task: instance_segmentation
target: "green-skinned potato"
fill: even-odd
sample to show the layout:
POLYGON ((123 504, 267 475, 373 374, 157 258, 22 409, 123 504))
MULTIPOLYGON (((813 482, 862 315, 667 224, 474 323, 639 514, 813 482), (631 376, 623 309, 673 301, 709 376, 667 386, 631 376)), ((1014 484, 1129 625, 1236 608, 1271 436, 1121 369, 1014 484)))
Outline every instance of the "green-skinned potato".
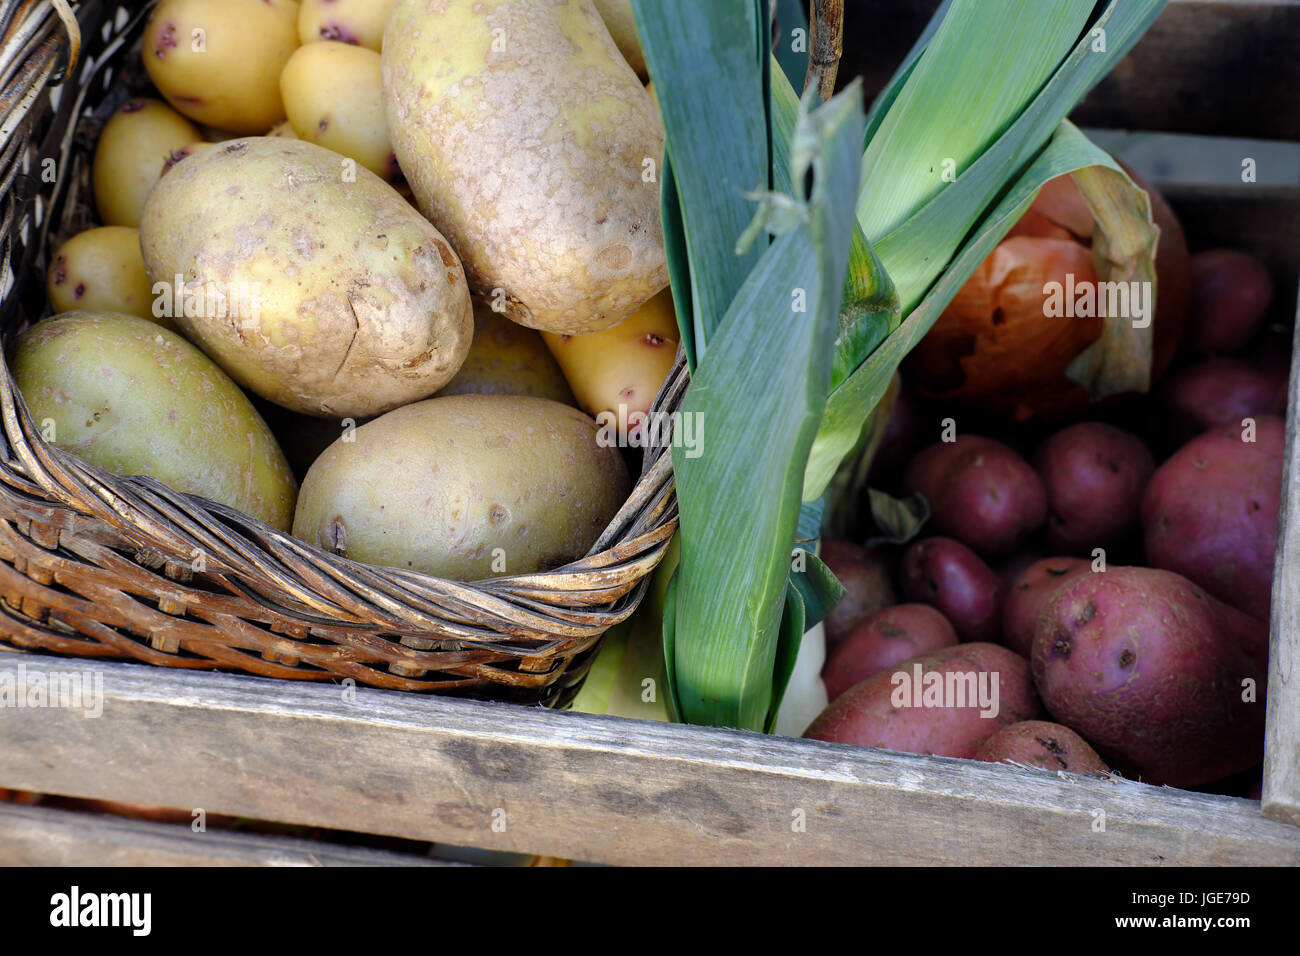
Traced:
POLYGON ((630 0, 594 0, 596 7, 618 48, 629 65, 643 81, 648 77, 646 65, 636 28, 635 20, 630 0))
POLYGON ((154 298, 140 251, 138 230, 130 227, 110 226, 87 230, 69 239, 54 254, 47 277, 47 292, 52 310, 57 313, 85 310, 119 312, 144 318, 174 330, 170 318, 153 316, 154 298))
POLYGON ((599 419, 604 412, 615 415, 620 426, 633 432, 644 419, 657 393, 674 365, 679 336, 670 290, 664 290, 613 329, 582 335, 560 335, 543 332, 543 339, 560 366, 581 408, 599 419))
POLYGON ((321 41, 336 41, 380 51, 386 22, 395 0, 303 0, 298 19, 299 40, 305 45, 321 41))
POLYGON ((291 125, 298 138, 315 143, 354 160, 389 182, 397 181, 401 175, 394 157, 384 117, 381 92, 380 55, 376 51, 339 42, 319 42, 300 47, 289 60, 280 78, 281 93, 291 125))
POLYGON ((200 139, 199 130, 189 121, 161 101, 136 97, 122 105, 106 123, 97 145, 92 167, 92 176, 95 200, 100 220, 103 224, 139 227, 146 199, 161 176, 164 163, 171 154, 200 139))
POLYGON ((296 488, 289 466, 270 432, 245 395, 208 358, 179 336, 139 317, 105 312, 77 311, 42 321, 17 337, 12 364, 13 375, 34 420, 48 440, 102 468, 123 475, 146 474, 179 491, 199 495, 237 509, 287 532, 292 518, 296 488))
POLYGON ((295 0, 163 0, 151 13, 142 40, 142 57, 149 76, 168 102, 184 115, 204 125, 239 134, 263 133, 287 118, 279 92, 279 76, 298 43, 297 22, 300 7, 295 0))
POLYGON ((577 409, 541 398, 492 395, 461 395, 436 398, 402 407, 356 429, 351 441, 338 440, 312 465, 301 490, 292 533, 315 545, 364 563, 405 568, 452 580, 477 580, 499 575, 530 573, 559 567, 585 555, 628 496, 630 479, 617 448, 599 444, 596 423, 577 409))
POLYGON ((237 382, 269 400, 305 414, 339 418, 374 415, 433 394, 451 379, 468 353, 473 331, 471 300, 459 260, 441 234, 381 179, 330 151, 304 141, 254 136, 204 151, 173 167, 150 197, 141 231, 142 252, 151 282, 175 284, 181 275, 186 295, 174 297, 173 312, 178 327, 237 382))
POLYGON ((439 396, 462 394, 496 394, 534 396, 572 405, 574 397, 559 366, 536 331, 519 326, 479 300, 474 305, 475 332, 468 356, 454 378, 439 392, 439 396))
POLYGON ((463 258, 472 289, 490 297, 505 298, 508 318, 531 328, 571 334, 604 330, 623 320, 668 284, 656 173, 665 138, 657 109, 613 42, 590 0, 445 0, 398 0, 388 22, 383 49, 383 86, 388 127, 398 161, 425 215, 444 233, 463 258))

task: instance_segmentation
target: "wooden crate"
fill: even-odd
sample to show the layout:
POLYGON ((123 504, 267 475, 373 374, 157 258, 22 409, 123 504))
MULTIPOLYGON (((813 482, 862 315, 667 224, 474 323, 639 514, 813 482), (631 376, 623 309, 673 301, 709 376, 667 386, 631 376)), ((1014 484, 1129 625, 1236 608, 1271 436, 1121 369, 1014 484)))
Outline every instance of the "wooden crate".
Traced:
MULTIPOLYGON (((1284 496, 1274 589, 1264 799, 1257 801, 978 763, 727 731, 395 693, 0 652, 0 670, 103 677, 104 711, 98 719, 59 709, 0 710, 0 787, 188 808, 277 821, 617 864, 1300 864, 1300 826, 1300 794, 1300 489, 1296 426, 1300 384, 1293 369, 1284 496)), ((1296 50, 1300 48, 1300 0, 1173 0, 1149 35, 1074 117, 1087 125, 1300 139, 1296 50)), ((261 838, 110 820, 0 804, 0 862, 388 862, 388 858, 261 838)), ((1300 267, 1300 187, 1263 189, 1244 184, 1169 192, 1194 245, 1238 246, 1262 255, 1282 282, 1278 298, 1290 313, 1300 267)), ((847 35, 864 12, 894 18, 847 51, 845 74, 865 73, 869 89, 881 85, 938 0, 848 1, 847 35)))

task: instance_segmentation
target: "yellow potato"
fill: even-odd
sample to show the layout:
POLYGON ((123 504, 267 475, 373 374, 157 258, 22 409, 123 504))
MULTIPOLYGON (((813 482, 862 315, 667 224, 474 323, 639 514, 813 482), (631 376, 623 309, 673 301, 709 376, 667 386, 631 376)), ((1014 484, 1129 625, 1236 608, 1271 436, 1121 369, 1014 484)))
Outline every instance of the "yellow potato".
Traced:
POLYGON ((302 44, 324 41, 337 41, 380 51, 386 21, 396 0, 303 0, 298 21, 299 38, 302 44))
POLYGON ((616 44, 630 66, 643 81, 648 75, 645 60, 640 43, 630 0, 594 0, 597 9, 616 44))
POLYGON ((305 141, 253 136, 203 151, 170 169, 151 195, 141 228, 141 246, 149 279, 172 290, 171 312, 179 327, 236 381, 265 398, 299 412, 335 418, 370 416, 433 394, 454 376, 469 350, 473 329, 471 301, 460 262, 443 236, 389 186, 364 168, 341 169, 343 157, 305 141))
POLYGON ((266 135, 270 137, 293 139, 299 138, 290 122, 286 120, 284 123, 279 124, 271 129, 266 135))
POLYGON ((281 93, 292 127, 298 138, 315 143, 354 160, 391 183, 400 178, 385 122, 381 93, 381 57, 373 50, 338 42, 319 42, 300 47, 291 57, 280 78, 281 93))
POLYGON ((240 134, 263 133, 286 118, 279 90, 279 76, 298 43, 297 20, 299 9, 297 0, 162 0, 150 15, 142 41, 142 59, 151 79, 169 102, 182 113, 199 123, 240 134))
POLYGON ((200 138, 199 130, 190 122, 161 101, 136 97, 128 101, 113 114, 102 131, 92 164, 92 176, 96 205, 100 220, 106 225, 139 227, 145 201, 161 175, 164 162, 173 151, 181 149, 200 138))
POLYGON ((242 511, 280 529, 289 530, 297 487, 288 464, 267 427, 245 395, 205 355, 178 335, 137 317, 107 312, 75 311, 40 322, 17 337, 12 364, 14 379, 45 439, 105 469, 122 475, 147 474, 180 491, 200 495, 242 511))
POLYGON ((337 440, 313 464, 302 484, 292 532, 312 544, 364 563, 406 568, 456 581, 551 570, 584 556, 625 501, 630 479, 618 449, 601 443, 595 422, 577 409, 541 398, 493 395, 460 395, 430 399, 398 409, 356 429, 351 441, 337 440))
POLYGON ((560 366, 581 408, 599 419, 602 413, 613 413, 620 425, 633 431, 644 418, 661 386, 674 365, 679 336, 670 289, 664 290, 618 326, 601 332, 572 336, 543 333, 543 339, 560 366))
POLYGON ((447 236, 462 257, 473 288, 491 298, 498 289, 512 320, 529 327, 564 333, 592 332, 614 326, 668 284, 660 216, 658 168, 663 152, 663 131, 657 109, 613 42, 590 0, 441 0, 398 0, 388 21, 383 52, 383 84, 388 127, 399 164, 425 215, 447 236))
POLYGON ((47 293, 52 309, 57 313, 79 310, 97 310, 128 314, 144 318, 170 329, 174 327, 169 318, 153 316, 154 298, 140 251, 138 230, 132 227, 110 226, 87 230, 69 239, 55 252, 47 277, 47 293))
POLYGON ((573 396, 560 369, 538 332, 520 326, 494 311, 485 303, 476 301, 474 305, 475 332, 468 356, 454 378, 439 392, 439 396, 462 394, 500 394, 542 397, 573 405, 573 396))

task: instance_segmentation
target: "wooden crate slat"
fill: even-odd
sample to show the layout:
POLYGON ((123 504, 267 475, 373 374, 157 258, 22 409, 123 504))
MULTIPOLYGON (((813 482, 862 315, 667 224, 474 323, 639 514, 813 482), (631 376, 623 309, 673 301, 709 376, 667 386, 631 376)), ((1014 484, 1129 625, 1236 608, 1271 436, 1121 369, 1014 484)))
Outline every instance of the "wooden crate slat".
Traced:
POLYGON ((1262 818, 1254 801, 793 739, 362 689, 349 701, 341 688, 52 658, 0 655, 0 669, 38 675, 103 676, 103 715, 92 719, 70 709, 1 709, 0 786, 133 802, 156 803, 271 820, 619 864, 1209 864, 1300 865, 1300 829, 1262 818))
POLYGON ((34 806, 0 803, 0 866, 455 866, 450 862, 366 848, 330 844, 282 836, 232 832, 214 829, 198 834, 185 825, 159 823, 34 806))
MULTIPOLYGON (((1271 605, 1271 632, 1262 810, 1264 816, 1300 826, 1300 587, 1300 484, 1300 413, 1300 364, 1293 360, 1289 392, 1283 488, 1271 605)), ((1300 348, 1300 305, 1296 321, 1296 348, 1300 348)))

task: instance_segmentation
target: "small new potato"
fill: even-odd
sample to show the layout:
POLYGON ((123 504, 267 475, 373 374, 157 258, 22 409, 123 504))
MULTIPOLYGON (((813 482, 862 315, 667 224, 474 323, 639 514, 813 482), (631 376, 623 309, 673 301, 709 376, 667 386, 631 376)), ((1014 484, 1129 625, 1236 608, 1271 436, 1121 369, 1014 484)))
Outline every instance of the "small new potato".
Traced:
POLYGON ((140 251, 138 230, 130 227, 110 226, 87 230, 71 238, 55 251, 47 277, 47 292, 52 309, 57 313, 85 310, 125 313, 152 321, 166 328, 175 329, 171 320, 165 316, 158 318, 153 315, 154 298, 140 251))
POLYGON ((501 289, 510 319, 533 328, 569 334, 600 331, 618 324, 669 284, 660 215, 660 176, 655 172, 663 154, 664 133, 658 110, 611 38, 591 0, 502 0, 490 4, 475 0, 397 0, 386 28, 383 53, 383 88, 388 127, 399 164, 427 218, 441 229, 464 260, 472 289, 489 297, 501 289))
POLYGON ((916 603, 895 605, 872 613, 858 623, 849 636, 829 650, 821 674, 829 700, 833 700, 857 683, 906 660, 958 644, 958 637, 950 622, 936 609, 928 605, 916 603))
POLYGON ((381 57, 374 50, 339 42, 317 42, 301 47, 291 56, 280 78, 280 89, 291 126, 298 138, 315 143, 354 160, 391 183, 401 178, 393 152, 384 116, 381 85, 381 57))
POLYGON ((302 0, 298 20, 298 31, 300 42, 305 45, 323 41, 333 41, 360 46, 377 52, 381 50, 385 25, 396 0, 302 0))
POLYGON ((960 542, 950 538, 934 537, 912 543, 903 554, 901 575, 903 594, 908 601, 927 604, 938 608, 951 623, 963 642, 993 642, 999 639, 1001 632, 1002 611, 1005 589, 1000 579, 977 554, 960 542))
POLYGON ((106 123, 97 144, 92 166, 92 177, 95 202, 100 221, 106 225, 139 226, 148 195, 161 177, 165 162, 171 154, 200 139, 200 133, 196 126, 161 101, 145 98, 134 98, 123 104, 106 123))
POLYGON ((559 366, 537 332, 514 323, 481 301, 474 301, 475 331, 468 355, 453 379, 438 393, 438 397, 459 394, 496 394, 534 396, 573 405, 574 397, 559 366))
POLYGON ((452 580, 477 580, 504 574, 524 574, 557 568, 585 555, 626 499, 631 483, 618 449, 599 444, 596 423, 577 409, 541 398, 493 395, 461 395, 437 398, 402 407, 356 429, 351 441, 337 440, 313 465, 304 481, 294 521, 294 534, 315 545, 364 563, 410 569, 452 580))
POLYGON ((609 413, 631 432, 638 428, 675 363, 679 335, 671 292, 666 288, 614 328, 580 335, 563 335, 543 331, 542 336, 571 386, 580 407, 599 419, 602 414, 609 413))
POLYGON ((307 414, 338 418, 372 416, 433 394, 453 377, 469 351, 473 330, 471 301, 459 260, 443 237, 390 187, 366 169, 353 168, 354 182, 341 174, 341 156, 305 141, 255 136, 227 143, 192 156, 169 171, 151 197, 141 230, 141 244, 150 280, 175 286, 182 276, 185 309, 172 306, 178 326, 235 380, 268 400, 307 414))
POLYGON ((819 556, 846 589, 844 597, 830 610, 825 619, 826 646, 828 650, 847 637, 858 624, 870 614, 898 603, 893 583, 892 570, 881 549, 867 549, 846 540, 827 538, 822 543, 819 556))
POLYGON ((298 6, 297 0, 162 0, 149 16, 142 41, 142 57, 149 76, 170 104, 187 117, 205 125, 240 134, 262 134, 286 118, 279 87, 279 76, 298 44, 298 6))
POLYGON ((1028 657, 1032 647, 1037 620, 1042 609, 1064 582, 1078 575, 1091 572, 1091 562, 1076 557, 1062 556, 1042 559, 1032 564, 1013 580, 1007 590, 1002 612, 1002 627, 1003 641, 1007 647, 1019 654, 1028 657))
POLYGON ((973 759, 994 762, 1008 761, 1056 772, 1065 772, 1103 777, 1109 776, 1109 767, 1085 740, 1068 727, 1047 721, 1025 721, 1004 728, 985 740, 974 752, 973 759))
POLYGON ((147 474, 177 490, 210 498, 287 531, 292 517, 296 488, 289 466, 269 429, 246 397, 208 358, 178 335, 138 317, 106 312, 76 311, 42 321, 18 336, 12 362, 13 375, 33 418, 51 442, 106 470, 123 475, 147 474))

